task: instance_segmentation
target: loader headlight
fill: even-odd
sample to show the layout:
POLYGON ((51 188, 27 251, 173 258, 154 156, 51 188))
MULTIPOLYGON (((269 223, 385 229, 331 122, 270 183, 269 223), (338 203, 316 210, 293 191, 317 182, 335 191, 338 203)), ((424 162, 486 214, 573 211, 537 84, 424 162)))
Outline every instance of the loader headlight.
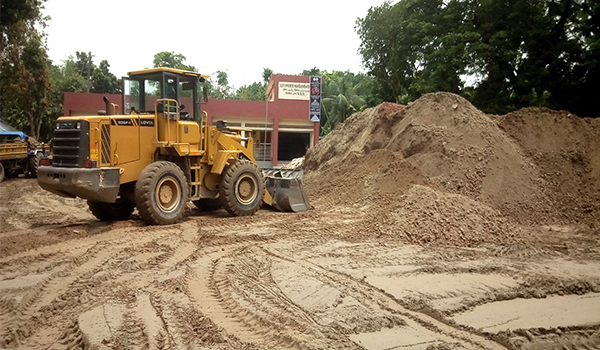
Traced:
POLYGON ((81 129, 81 122, 77 122, 76 124, 76 128, 79 129, 81 129))
POLYGON ((56 122, 56 129, 60 129, 60 122, 56 122))

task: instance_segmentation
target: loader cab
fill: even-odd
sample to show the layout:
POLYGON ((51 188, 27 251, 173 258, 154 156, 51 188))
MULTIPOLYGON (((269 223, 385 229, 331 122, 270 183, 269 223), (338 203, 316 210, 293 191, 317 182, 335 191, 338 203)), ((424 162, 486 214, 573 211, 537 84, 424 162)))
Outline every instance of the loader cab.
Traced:
POLYGON ((138 71, 129 72, 127 77, 123 77, 123 99, 122 103, 124 114, 153 114, 156 112, 164 112, 175 113, 175 108, 172 104, 168 107, 160 101, 157 106, 156 101, 160 99, 169 99, 177 101, 180 112, 180 120, 200 121, 200 90, 199 85, 203 83, 208 76, 197 73, 170 68, 155 68, 138 71))

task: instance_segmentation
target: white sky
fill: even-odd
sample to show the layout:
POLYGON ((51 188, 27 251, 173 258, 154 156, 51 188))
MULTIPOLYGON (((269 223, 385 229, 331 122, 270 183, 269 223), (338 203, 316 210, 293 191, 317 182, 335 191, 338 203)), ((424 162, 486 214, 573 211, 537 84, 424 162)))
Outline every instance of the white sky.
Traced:
POLYGON ((383 4, 384 0, 306 0, 302 1, 264 0, 253 1, 223 0, 202 1, 194 0, 172 0, 168 1, 148 0, 48 0, 45 4, 44 14, 51 16, 46 29, 50 59, 57 64, 79 51, 92 52, 96 66, 105 58, 110 65, 110 71, 118 77, 124 76, 129 71, 152 67, 154 54, 163 51, 173 51, 186 57, 185 63, 197 67, 200 73, 213 75, 217 70, 227 71, 230 84, 236 87, 262 80, 263 67, 272 68, 274 73, 295 74, 315 66, 322 70, 349 70, 355 73, 364 71, 357 51, 361 41, 354 29, 356 19, 365 17, 369 8, 383 4))

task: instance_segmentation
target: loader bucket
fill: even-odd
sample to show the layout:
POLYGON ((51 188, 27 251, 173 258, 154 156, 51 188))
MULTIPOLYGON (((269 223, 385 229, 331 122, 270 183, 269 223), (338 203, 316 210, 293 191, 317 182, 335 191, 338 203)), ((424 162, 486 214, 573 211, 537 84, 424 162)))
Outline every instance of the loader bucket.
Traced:
POLYGON ((297 172, 293 173, 285 174, 275 171, 271 171, 271 172, 263 170, 266 180, 266 189, 264 202, 269 205, 280 211, 287 212, 301 212, 310 209, 310 203, 302 185, 301 174, 297 172), (290 177, 281 177, 284 175, 288 175, 290 177))

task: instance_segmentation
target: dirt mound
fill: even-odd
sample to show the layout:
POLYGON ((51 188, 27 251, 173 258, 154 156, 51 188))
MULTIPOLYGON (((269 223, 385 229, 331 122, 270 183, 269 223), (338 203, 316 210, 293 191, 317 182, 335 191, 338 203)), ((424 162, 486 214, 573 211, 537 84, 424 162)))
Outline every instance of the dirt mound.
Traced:
POLYGON ((452 194, 434 190, 426 186, 414 185, 398 200, 397 207, 390 213, 386 215, 385 225, 391 233, 401 236, 406 241, 416 244, 434 242, 453 245, 470 246, 486 242, 491 243, 502 243, 515 238, 518 229, 498 211, 462 195, 452 194))
POLYGON ((545 108, 525 108, 503 116, 496 117, 499 125, 504 131, 518 142, 527 158, 536 165, 544 182, 543 190, 553 202, 555 215, 562 221, 584 222, 592 225, 600 223, 600 119, 580 118, 566 111, 556 111, 545 108))
MULTIPOLYGON (((369 202, 384 194, 393 199, 382 201, 372 208, 379 213, 398 212, 408 215, 405 209, 396 210, 399 204, 407 205, 400 197, 415 184, 427 186, 446 202, 478 204, 482 207, 477 210, 462 208, 472 221, 465 228, 473 227, 470 233, 477 234, 483 229, 494 231, 489 237, 508 237, 512 235, 497 235, 496 228, 506 230, 503 219, 488 228, 475 223, 503 216, 517 222, 530 224, 568 222, 574 217, 562 210, 572 203, 563 199, 573 198, 586 191, 584 205, 570 211, 587 211, 578 219, 589 222, 596 219, 589 213, 598 211, 594 193, 598 194, 600 164, 597 123, 547 110, 555 114, 553 124, 545 124, 548 116, 533 109, 524 110, 502 117, 489 116, 480 111, 463 98, 449 93, 432 93, 424 96, 407 107, 387 103, 353 115, 307 153, 305 162, 306 182, 312 200, 318 204, 369 202), (552 164, 561 175, 556 181, 547 176, 552 164), (588 180, 595 183, 588 191, 581 189, 588 180), (526 121, 528 113, 536 114, 536 118, 526 121), (561 155, 563 161, 557 162, 557 154, 561 155), (529 136, 537 132, 536 138, 529 136), (564 187, 564 180, 570 183, 564 187)), ((450 235, 460 237, 460 227, 464 228, 459 219, 450 235)), ((423 218, 426 206, 422 208, 412 208, 413 214, 423 218)), ((434 233, 422 227, 420 241, 434 233)), ((441 212, 451 220, 457 219, 447 210, 441 212)), ((474 236, 464 241, 478 242, 474 236)))

